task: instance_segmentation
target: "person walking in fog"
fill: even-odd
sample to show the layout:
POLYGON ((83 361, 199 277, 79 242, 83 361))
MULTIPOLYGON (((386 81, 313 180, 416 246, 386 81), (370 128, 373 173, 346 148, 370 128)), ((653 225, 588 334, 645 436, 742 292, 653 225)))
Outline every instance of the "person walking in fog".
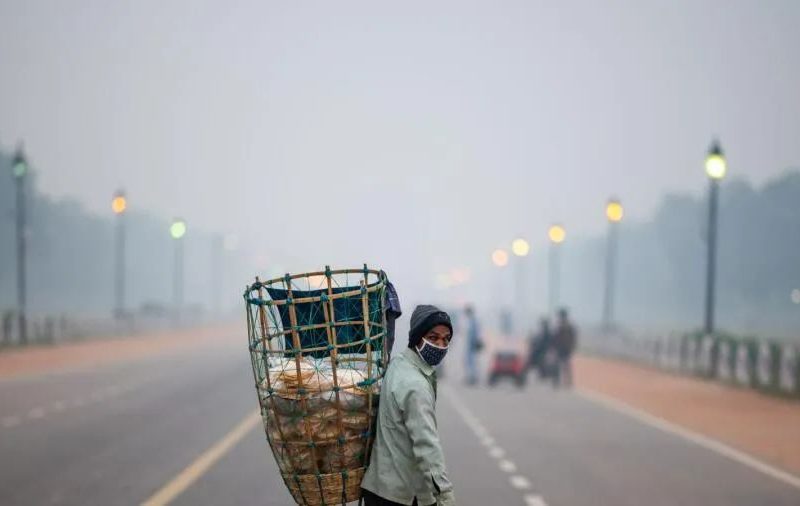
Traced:
POLYGON ((529 357, 527 367, 537 370, 540 379, 553 378, 556 376, 555 371, 558 362, 553 344, 553 334, 550 328, 550 323, 547 317, 543 317, 540 321, 540 327, 539 332, 535 334, 530 338, 529 345, 529 357))
POLYGON ((563 308, 558 311, 558 321, 554 339, 554 346, 558 356, 557 380, 556 383, 560 386, 572 386, 572 372, 571 361, 577 342, 577 333, 575 328, 569 319, 567 310, 563 308))
POLYGON ((477 366, 478 355, 483 347, 483 343, 480 337, 480 328, 475 315, 474 308, 469 304, 465 309, 467 331, 466 332, 467 343, 466 356, 466 372, 467 374, 466 381, 468 385, 476 385, 479 381, 478 364, 477 366))
POLYGON ((369 464, 362 482, 362 493, 365 506, 418 505, 455 506, 453 487, 446 473, 444 455, 439 436, 435 410, 437 391, 436 369, 447 353, 452 335, 452 324, 448 314, 432 305, 416 306, 411 316, 408 348, 391 360, 382 383, 375 442, 369 464))

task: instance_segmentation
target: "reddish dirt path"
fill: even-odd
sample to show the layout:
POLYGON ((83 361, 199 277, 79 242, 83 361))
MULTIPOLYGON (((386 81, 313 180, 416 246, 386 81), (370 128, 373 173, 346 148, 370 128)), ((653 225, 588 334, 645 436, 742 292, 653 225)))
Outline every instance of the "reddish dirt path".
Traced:
POLYGON ((800 402, 773 398, 752 391, 703 380, 675 375, 621 361, 580 356, 574 362, 575 386, 582 390, 599 393, 683 427, 712 438, 757 457, 780 468, 800 475, 800 402))
POLYGON ((245 330, 235 325, 220 325, 172 331, 162 331, 134 336, 110 338, 48 346, 40 346, 3 351, 0 355, 0 379, 3 379, 54 372, 86 366, 131 360, 196 345, 209 345, 228 342, 235 336, 239 337, 244 347, 246 342, 245 330))

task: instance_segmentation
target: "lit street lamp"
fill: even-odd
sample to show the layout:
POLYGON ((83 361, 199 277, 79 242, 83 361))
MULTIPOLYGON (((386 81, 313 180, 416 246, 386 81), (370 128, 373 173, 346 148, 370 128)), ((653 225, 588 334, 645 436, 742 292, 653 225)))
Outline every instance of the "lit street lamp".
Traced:
POLYGON ((114 317, 121 320, 125 314, 125 220, 124 216, 127 209, 127 200, 124 191, 118 190, 114 195, 111 206, 113 212, 116 216, 115 237, 115 289, 114 287, 115 298, 114 317))
POLYGON ((606 210, 606 216, 609 224, 608 228, 606 261, 605 272, 605 286, 603 304, 603 326, 605 330, 610 330, 613 325, 613 312, 614 292, 617 256, 618 227, 624 216, 624 210, 620 200, 612 199, 607 203, 606 210))
POLYGON ((713 333, 714 329, 716 258, 716 252, 719 190, 720 182, 725 176, 727 167, 723 152, 718 141, 714 140, 711 145, 705 163, 706 173, 709 179, 709 208, 707 232, 707 260, 705 302, 705 314, 704 329, 706 333, 713 333))
POLYGON ((491 258, 494 265, 501 268, 507 266, 509 258, 507 252, 502 249, 497 249, 493 251, 491 258))
POLYGON ((179 323, 183 304, 183 288, 184 264, 183 239, 187 231, 186 221, 180 219, 174 219, 170 228, 170 234, 175 243, 174 256, 173 283, 173 302, 175 323, 179 323))
POLYGON ((26 254, 27 228, 25 209, 25 182, 29 168, 21 146, 17 150, 12 162, 12 173, 15 181, 16 191, 16 217, 17 273, 17 299, 19 338, 21 344, 27 344, 26 299, 26 254))
POLYGON ((548 265, 548 291, 549 307, 551 314, 555 311, 559 302, 560 276, 560 246, 566 238, 566 232, 563 226, 556 224, 548 228, 548 236, 550 243, 548 265))

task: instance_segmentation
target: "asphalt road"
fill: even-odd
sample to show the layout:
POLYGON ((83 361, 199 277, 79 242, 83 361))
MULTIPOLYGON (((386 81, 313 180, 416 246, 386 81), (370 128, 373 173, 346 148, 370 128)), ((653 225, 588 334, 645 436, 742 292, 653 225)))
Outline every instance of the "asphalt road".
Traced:
MULTIPOLYGON (((280 478, 260 425, 249 422, 257 405, 245 342, 227 342, 109 366, 0 382, 0 505, 139 505, 167 486, 176 494, 172 505, 289 505, 293 503, 280 478), (245 420, 241 439, 230 435, 245 420)), ((460 505, 544 505, 567 506, 596 505, 800 505, 800 489, 596 403, 576 393, 533 384, 522 390, 509 384, 471 389, 460 386, 458 365, 453 363, 442 381, 438 409, 448 466, 460 505)), ((454 349, 448 361, 461 361, 459 349, 454 349)))

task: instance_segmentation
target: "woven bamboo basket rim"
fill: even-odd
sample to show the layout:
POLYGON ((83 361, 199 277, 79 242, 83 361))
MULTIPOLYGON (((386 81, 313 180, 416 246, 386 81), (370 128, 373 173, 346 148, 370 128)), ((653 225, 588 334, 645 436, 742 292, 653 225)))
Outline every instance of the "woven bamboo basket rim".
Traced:
POLYGON ((380 270, 365 268, 361 269, 344 269, 320 271, 298 274, 287 274, 282 277, 275 278, 265 281, 257 281, 246 288, 244 296, 250 304, 272 306, 278 306, 319 302, 349 298, 365 293, 373 293, 383 289, 387 280, 386 274, 380 270), (377 280, 360 287, 354 286, 351 291, 332 293, 322 293, 317 296, 295 298, 291 297, 281 300, 264 299, 260 297, 255 297, 251 294, 261 288, 278 288, 286 290, 290 293, 294 291, 304 292, 309 290, 291 289, 291 280, 304 279, 322 276, 328 278, 342 274, 357 274, 367 276, 372 275, 376 276, 377 280), (284 284, 283 288, 277 286, 284 284))
MULTIPOLYGON (((255 305, 276 306, 311 303, 316 302, 325 302, 331 300, 335 300, 354 297, 365 292, 370 293, 382 290, 384 287, 382 280, 381 281, 368 285, 364 288, 356 288, 350 291, 333 293, 329 295, 324 293, 317 296, 294 298, 294 297, 281 300, 263 299, 256 297, 248 296, 248 302, 255 305)), ((246 295, 253 291, 258 289, 257 283, 248 287, 246 295)), ((306 291, 304 290, 294 289, 290 291, 306 291)))

